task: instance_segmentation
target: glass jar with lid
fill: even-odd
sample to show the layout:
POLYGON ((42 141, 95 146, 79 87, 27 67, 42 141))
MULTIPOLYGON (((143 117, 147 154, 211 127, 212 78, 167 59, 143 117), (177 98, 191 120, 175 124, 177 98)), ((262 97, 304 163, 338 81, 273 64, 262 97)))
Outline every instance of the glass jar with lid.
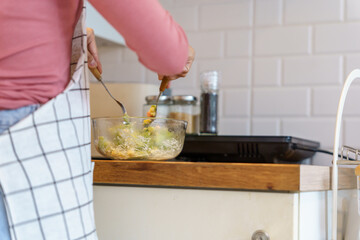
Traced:
MULTIPOLYGON (((157 116, 155 117, 164 118, 169 118, 170 108, 173 103, 171 96, 167 96, 161 95, 163 96, 160 96, 157 108, 157 116)), ((151 105, 155 105, 158 96, 156 95, 152 95, 150 96, 146 96, 145 99, 146 102, 143 107, 143 116, 146 117, 151 105)))
POLYGON ((173 104, 171 110, 169 114, 169 118, 172 118, 180 120, 184 120, 188 122, 186 133, 189 134, 198 134, 199 132, 199 125, 200 111, 199 107, 197 103, 197 99, 195 96, 187 95, 181 95, 177 96, 172 96, 173 104))

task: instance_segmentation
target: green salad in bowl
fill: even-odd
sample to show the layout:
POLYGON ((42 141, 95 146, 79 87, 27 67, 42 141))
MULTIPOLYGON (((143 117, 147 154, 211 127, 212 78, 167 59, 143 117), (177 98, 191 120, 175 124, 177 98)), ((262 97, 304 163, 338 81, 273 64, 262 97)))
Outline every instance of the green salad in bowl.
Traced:
POLYGON ((94 142, 97 149, 101 154, 112 159, 117 159, 150 160, 166 160, 174 158, 180 153, 183 147, 187 122, 173 119, 149 118, 125 117, 123 118, 96 118, 92 120, 94 132, 94 142))

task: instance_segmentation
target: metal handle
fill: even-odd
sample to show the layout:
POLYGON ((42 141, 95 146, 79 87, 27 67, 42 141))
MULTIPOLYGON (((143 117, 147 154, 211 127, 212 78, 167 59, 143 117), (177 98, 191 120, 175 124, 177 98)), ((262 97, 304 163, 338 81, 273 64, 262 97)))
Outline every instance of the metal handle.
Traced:
POLYGON ((269 235, 264 231, 262 230, 258 230, 254 232, 252 236, 251 240, 270 240, 270 239, 269 235))
POLYGON ((168 84, 170 81, 170 79, 166 76, 165 75, 161 82, 159 89, 159 93, 157 99, 156 98, 155 111, 153 117, 156 117, 157 113, 157 107, 159 99, 162 94, 165 90, 168 85, 168 84))
POLYGON ((102 77, 100 73, 97 68, 89 68, 92 73, 96 78, 103 86, 113 100, 120 106, 122 110, 124 115, 127 115, 127 112, 123 104, 114 97, 108 89, 102 80, 102 77))

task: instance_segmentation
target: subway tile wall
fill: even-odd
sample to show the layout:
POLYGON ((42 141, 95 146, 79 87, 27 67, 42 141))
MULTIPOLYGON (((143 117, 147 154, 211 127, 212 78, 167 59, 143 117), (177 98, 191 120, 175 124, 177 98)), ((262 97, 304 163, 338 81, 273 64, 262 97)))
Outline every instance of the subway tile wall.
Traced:
MULTIPOLYGON (((214 69, 222 71, 222 81, 220 95, 220 112, 219 126, 220 134, 289 135, 320 141, 323 149, 331 149, 333 145, 336 111, 342 85, 349 72, 356 68, 360 68, 360 0, 160 0, 163 5, 183 27, 187 33, 189 41, 196 51, 196 60, 188 77, 176 81, 172 84, 173 94, 191 94, 199 96, 199 75, 203 70, 214 69)), ((136 55, 127 48, 100 47, 100 53, 104 66, 104 78, 108 81, 153 83, 159 85, 156 75, 138 63, 136 55)), ((341 143, 360 148, 360 84, 353 84, 345 106, 341 143)), ((331 158, 327 157, 324 163, 330 164, 331 158)))

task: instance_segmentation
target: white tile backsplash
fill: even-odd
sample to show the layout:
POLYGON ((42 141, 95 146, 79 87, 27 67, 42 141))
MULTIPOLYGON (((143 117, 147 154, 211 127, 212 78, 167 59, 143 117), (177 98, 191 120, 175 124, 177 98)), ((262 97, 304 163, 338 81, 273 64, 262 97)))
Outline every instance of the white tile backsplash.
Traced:
POLYGON ((222 3, 207 5, 200 6, 200 29, 217 29, 215 30, 224 29, 230 29, 239 27, 250 26, 251 24, 252 11, 251 4, 252 0, 241 0, 234 3, 226 3, 220 4, 222 3))
MULTIPOLYGON (((359 106, 360 100, 360 86, 356 85, 353 85, 349 90, 348 95, 347 93, 346 103, 344 109, 344 115, 349 116, 360 116, 360 104, 359 106)), ((358 82, 360 79, 357 79, 358 82)))
POLYGON ((342 70, 342 58, 339 56, 327 55, 325 56, 306 56, 288 57, 284 58, 283 70, 284 74, 284 85, 296 85, 300 86, 307 85, 316 85, 339 84, 342 80, 343 73, 342 70))
POLYGON ((359 12, 360 6, 360 1, 356 0, 346 0, 346 11, 345 15, 347 20, 360 20, 360 10, 359 12))
MULTIPOLYGON (((187 94, 200 95, 199 76, 202 71, 215 69, 222 71, 222 77, 219 104, 219 133, 230 135, 254 134, 259 135, 291 135, 320 141, 323 148, 332 149, 336 112, 342 85, 348 73, 360 66, 360 0, 161 0, 174 19, 184 27, 190 43, 196 51, 196 59, 193 67, 187 78, 174 81, 172 85, 173 94, 187 94)), ((100 47, 99 51, 104 67, 104 81, 159 83, 155 74, 148 70, 138 63, 136 54, 123 47, 100 47)), ((356 80, 351 88, 346 101, 344 115, 345 127, 343 134, 346 144, 358 146, 357 134, 360 130, 360 81, 356 80)))
POLYGON ((345 61, 345 72, 344 79, 346 78, 348 74, 349 74, 355 69, 360 69, 360 54, 352 54, 350 55, 346 55, 345 58, 344 63, 345 61))
POLYGON ((159 0, 160 4, 162 4, 162 6, 166 9, 172 8, 174 1, 175 0, 159 0))
MULTIPOLYGON (((340 87, 331 87, 315 88, 313 91, 313 116, 323 116, 328 115, 335 117, 337 112, 338 104, 342 88, 340 87)), ((360 86, 354 84, 349 90, 347 96, 343 114, 345 116, 360 116, 360 109, 359 105, 360 99, 360 86)))
POLYGON ((171 14, 176 22, 180 24, 185 31, 194 31, 198 30, 198 7, 196 6, 185 6, 183 7, 179 7, 172 9, 171 14))
POLYGON ((344 136, 345 134, 344 141, 344 145, 360 148, 360 127, 359 129, 360 123, 360 119, 358 118, 345 118, 344 121, 344 136))
POLYGON ((196 58, 199 59, 203 59, 220 58, 223 54, 223 33, 221 32, 196 32, 194 33, 192 32, 187 34, 189 43, 195 50, 196 48, 196 58))
POLYGON ((313 101, 312 105, 313 107, 312 114, 315 116, 330 116, 335 117, 336 115, 341 90, 340 86, 338 87, 332 87, 326 86, 328 87, 318 87, 314 88, 312 92, 313 96, 313 101))
POLYGON ((198 80, 197 79, 198 74, 197 71, 197 62, 194 62, 192 67, 185 78, 180 78, 172 81, 171 84, 171 88, 175 89, 179 88, 184 89, 194 89, 199 88, 200 84, 198 80))
POLYGON ((285 11, 284 19, 286 24, 299 23, 327 22, 340 21, 343 12, 342 5, 342 0, 284 0, 285 2, 284 13, 285 11))
POLYGON ((204 61, 198 60, 198 67, 199 65, 198 72, 199 74, 204 71, 211 70, 219 70, 222 75, 222 79, 220 84, 222 88, 227 88, 238 87, 249 86, 250 82, 250 60, 246 59, 239 58, 237 59, 211 60, 204 61))
POLYGON ((312 119, 306 118, 302 119, 300 118, 295 119, 282 119, 281 135, 289 135, 312 140, 319 141, 321 144, 321 148, 327 148, 333 146, 334 138, 335 118, 310 118, 312 119))
MULTIPOLYGON (((196 75, 191 72, 184 78, 179 78, 170 82, 170 87, 173 89, 180 89, 183 91, 187 91, 190 89, 195 89, 199 87, 196 80, 195 76, 196 75)), ((158 78, 157 74, 148 70, 146 72, 146 83, 158 85, 160 86, 161 81, 158 80, 158 78)))
POLYGON ((331 24, 317 25, 315 28, 315 38, 314 43, 315 47, 314 48, 316 53, 347 52, 351 52, 360 51, 360 23, 356 23, 350 22, 352 23, 341 23, 331 24))
MULTIPOLYGON (((101 46, 103 47, 99 47, 99 57, 102 65, 105 67, 110 64, 121 64, 122 62, 123 57, 123 53, 125 49, 124 47, 117 47, 101 46)), ((112 70, 111 67, 110 70, 112 70)))
POLYGON ((223 114, 224 117, 244 117, 249 116, 250 112, 250 90, 246 89, 229 89, 223 91, 223 103, 222 107, 224 111, 223 114))
POLYGON ((275 86, 280 85, 281 79, 281 59, 279 58, 255 58, 253 62, 254 69, 253 70, 253 78, 254 86, 275 86))
POLYGON ((135 62, 134 63, 130 62, 123 62, 121 63, 109 63, 107 64, 103 63, 103 72, 102 77, 104 82, 116 82, 137 83, 144 83, 145 81, 145 67, 135 62))
POLYGON ((281 120, 277 119, 259 118, 255 118, 252 120, 251 133, 253 135, 279 135, 280 131, 280 121, 281 120))
POLYGON ((251 52, 251 48, 252 44, 251 39, 251 31, 249 30, 239 30, 235 31, 228 31, 226 35, 226 56, 229 57, 250 56, 251 52))
POLYGON ((217 132, 221 135, 246 135, 250 134, 249 128, 250 124, 248 119, 236 118, 221 118, 218 124, 219 131, 217 132))
POLYGON ((255 24, 259 26, 266 26, 277 25, 281 23, 282 21, 282 1, 284 0, 255 0, 255 24))
POLYGON ((253 115, 257 117, 262 116, 270 116, 274 117, 281 116, 307 116, 310 110, 310 106, 309 101, 310 93, 309 89, 305 88, 255 88, 253 91, 253 115))
POLYGON ((201 4, 218 3, 216 4, 232 3, 237 2, 237 0, 233 1, 235 0, 173 0, 175 4, 174 7, 176 7, 186 5, 196 5, 201 4))
POLYGON ((254 50, 256 56, 269 55, 278 55, 301 54, 305 54, 309 53, 311 48, 310 41, 310 28, 307 26, 291 26, 293 27, 285 26, 280 27, 273 27, 259 28, 255 29, 254 44, 254 50))

